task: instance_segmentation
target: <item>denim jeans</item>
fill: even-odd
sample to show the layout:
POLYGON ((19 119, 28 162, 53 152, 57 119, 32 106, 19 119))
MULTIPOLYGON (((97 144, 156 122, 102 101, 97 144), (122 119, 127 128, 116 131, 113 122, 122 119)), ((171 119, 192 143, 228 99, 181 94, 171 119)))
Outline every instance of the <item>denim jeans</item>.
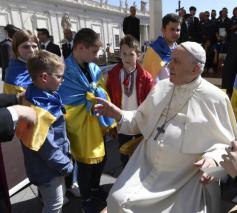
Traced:
POLYGON ((59 176, 54 178, 49 182, 49 183, 38 186, 38 188, 42 196, 43 203, 44 205, 42 211, 42 213, 61 213, 62 211, 63 201, 66 190, 64 176, 59 176))

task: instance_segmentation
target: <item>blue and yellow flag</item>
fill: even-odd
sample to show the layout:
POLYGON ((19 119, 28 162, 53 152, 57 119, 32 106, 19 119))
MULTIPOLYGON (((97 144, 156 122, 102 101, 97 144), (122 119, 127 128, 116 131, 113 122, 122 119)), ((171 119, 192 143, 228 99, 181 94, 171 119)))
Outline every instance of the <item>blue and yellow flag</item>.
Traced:
POLYGON ((16 135, 26 147, 35 151, 38 151, 44 143, 46 139, 50 126, 62 115, 64 110, 60 96, 57 92, 52 92, 54 93, 44 91, 38 88, 31 84, 26 91, 25 97, 24 104, 32 107, 36 111, 37 115, 37 124, 33 127, 25 131, 26 127, 27 129, 26 123, 20 122, 18 126, 17 124, 16 135))
POLYGON ((234 84, 233 89, 233 91, 231 99, 231 103, 235 116, 236 120, 237 118, 237 75, 236 75, 234 84))
POLYGON ((17 94, 23 92, 32 82, 31 78, 28 71, 26 67, 26 63, 18 59, 12 59, 10 62, 8 67, 6 71, 5 81, 3 91, 7 94, 17 94))
POLYGON ((66 66, 64 76, 64 81, 59 90, 62 100, 66 110, 66 116, 67 134, 70 141, 71 151, 75 159, 83 163, 94 164, 102 161, 105 154, 104 145, 104 129, 109 127, 114 124, 114 120, 103 116, 96 117, 91 110, 92 107, 95 102, 93 97, 100 97, 108 100, 108 96, 104 88, 101 69, 94 63, 89 63, 87 68, 93 82, 90 83, 71 54, 65 61, 66 66))
POLYGON ((171 56, 172 50, 176 47, 176 43, 174 43, 173 47, 170 48, 167 43, 163 37, 159 36, 155 41, 151 43, 150 47, 148 47, 143 60, 143 65, 144 69, 151 73, 153 79, 156 79, 164 65, 170 61, 171 60, 171 56))

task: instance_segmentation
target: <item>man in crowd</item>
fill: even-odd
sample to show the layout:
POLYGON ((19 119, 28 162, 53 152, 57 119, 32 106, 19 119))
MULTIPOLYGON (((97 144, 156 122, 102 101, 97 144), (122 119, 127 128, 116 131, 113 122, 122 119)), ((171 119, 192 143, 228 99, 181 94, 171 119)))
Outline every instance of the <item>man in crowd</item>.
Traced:
POLYGON ((13 25, 9 24, 4 27, 4 31, 5 30, 7 36, 5 40, 3 40, 0 44, 0 62, 2 69, 2 80, 4 80, 5 76, 5 71, 8 66, 9 61, 12 56, 12 40, 13 36, 17 30, 20 30, 13 25))
POLYGON ((130 9, 130 16, 125 17, 123 23, 123 31, 125 35, 127 35, 129 34, 133 36, 139 41, 140 41, 140 21, 136 16, 136 8, 135 6, 131 6, 130 9))
MULTIPOLYGON (((14 134, 15 127, 19 119, 20 120, 24 120, 30 125, 34 124, 36 121, 36 114, 34 110, 32 108, 24 106, 16 105, 19 102, 16 96, 17 95, 12 95, 0 94, 0 143, 3 142, 9 141, 13 138, 14 134), (15 105, 13 106, 10 105, 15 105)), ((8 213, 12 212, 10 210, 10 201, 8 191, 4 166, 2 153, 1 149, 1 145, 0 148, 0 212, 8 213)))
POLYGON ((69 29, 64 29, 64 37, 66 41, 63 45, 62 43, 62 53, 65 60, 70 54, 71 54, 73 45, 73 35, 71 30, 69 29))
POLYGON ((189 9, 190 15, 191 15, 189 19, 189 28, 188 26, 189 32, 189 40, 192 41, 199 42, 200 40, 199 24, 199 20, 196 16, 195 18, 196 11, 196 7, 192 6, 189 9))
POLYGON ((43 28, 38 28, 37 31, 38 32, 37 35, 41 45, 41 49, 44 49, 59 56, 61 56, 61 54, 60 47, 52 42, 50 39, 49 31, 47 29, 43 28))
POLYGON ((182 42, 172 53, 172 59, 169 66, 170 70, 170 78, 159 82, 136 111, 123 111, 105 100, 97 98, 100 104, 95 105, 94 109, 97 114, 115 118, 118 122, 120 132, 124 134, 142 134, 144 138, 130 159, 126 167, 113 186, 107 199, 108 207, 108 212, 144 213, 145 212, 153 213, 183 212, 181 213, 199 212, 218 213, 220 209, 220 198, 218 182, 213 182, 213 177, 208 174, 208 169, 217 166, 225 149, 237 135, 236 124, 230 102, 226 94, 216 87, 205 80, 201 76, 206 59, 205 50, 198 44, 194 42, 182 42))

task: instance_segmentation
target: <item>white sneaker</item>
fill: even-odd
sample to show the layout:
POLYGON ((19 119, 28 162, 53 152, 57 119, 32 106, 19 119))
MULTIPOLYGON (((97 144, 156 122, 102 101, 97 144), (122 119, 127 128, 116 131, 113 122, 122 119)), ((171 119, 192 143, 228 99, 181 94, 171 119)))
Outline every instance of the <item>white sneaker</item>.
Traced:
POLYGON ((67 190, 67 191, 71 193, 73 196, 77 197, 81 197, 80 190, 77 184, 73 184, 70 189, 69 187, 67 190))

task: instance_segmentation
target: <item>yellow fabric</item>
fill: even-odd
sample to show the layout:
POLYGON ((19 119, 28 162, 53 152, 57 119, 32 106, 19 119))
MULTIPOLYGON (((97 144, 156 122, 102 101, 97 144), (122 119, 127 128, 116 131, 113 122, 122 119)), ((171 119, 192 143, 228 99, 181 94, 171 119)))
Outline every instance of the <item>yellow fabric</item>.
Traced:
POLYGON ((17 94, 21 93, 25 91, 25 88, 17 86, 10 84, 4 83, 3 90, 4 93, 7 94, 17 94))
POLYGON ((136 148, 142 140, 143 138, 143 136, 139 136, 141 137, 138 137, 134 139, 130 140, 124 144, 120 147, 120 153, 122 154, 131 156, 135 150, 136 148))
POLYGON ((16 135, 21 141, 25 146, 32 150, 37 151, 39 150, 44 143, 46 139, 50 126, 55 122, 56 118, 49 112, 48 111, 41 108, 35 106, 28 102, 29 101, 24 100, 24 105, 30 106, 36 111, 37 115, 37 123, 35 126, 31 127, 27 127, 27 124, 21 120, 18 123, 16 130, 16 135))
POLYGON ((102 161, 105 155, 103 132, 100 126, 97 118, 86 111, 86 105, 84 105, 72 106, 65 105, 66 113, 66 117, 67 133, 70 143, 71 151, 73 156, 77 161, 89 164, 94 164, 98 163, 102 161))
POLYGON ((237 89, 233 89, 233 91, 231 99, 231 103, 235 116, 236 120, 237 118, 237 89))
POLYGON ((164 63, 160 57, 153 49, 154 48, 149 47, 148 48, 144 56, 143 63, 143 68, 151 74, 154 80, 156 80, 157 77, 161 71, 161 70, 164 65, 164 63))

